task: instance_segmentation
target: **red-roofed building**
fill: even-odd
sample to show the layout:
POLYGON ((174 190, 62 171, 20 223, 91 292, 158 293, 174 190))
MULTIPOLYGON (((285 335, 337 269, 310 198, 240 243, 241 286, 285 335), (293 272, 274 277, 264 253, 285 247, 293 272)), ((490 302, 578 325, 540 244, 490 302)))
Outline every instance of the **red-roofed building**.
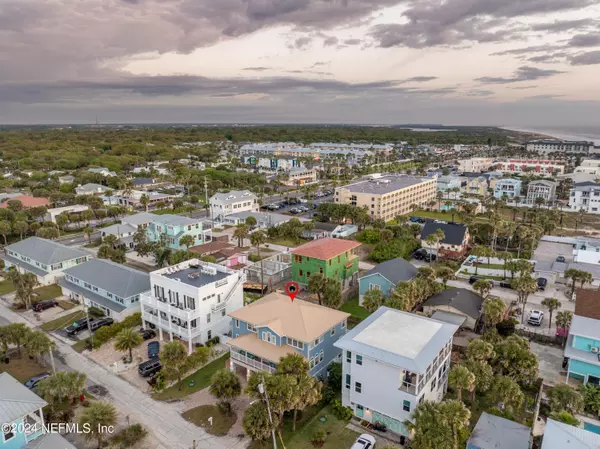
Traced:
POLYGON ((326 238, 312 241, 293 250, 292 269, 292 279, 302 285, 307 285, 309 280, 310 276, 316 273, 320 273, 328 278, 337 279, 341 281, 344 288, 353 285, 357 282, 358 270, 358 257, 355 252, 360 243, 349 240, 330 238, 326 238))
POLYGON ((21 202, 25 210, 30 208, 44 206, 48 207, 50 205, 50 201, 46 198, 27 196, 29 195, 23 195, 11 198, 7 201, 0 204, 0 208, 8 208, 8 202, 16 200, 21 202))

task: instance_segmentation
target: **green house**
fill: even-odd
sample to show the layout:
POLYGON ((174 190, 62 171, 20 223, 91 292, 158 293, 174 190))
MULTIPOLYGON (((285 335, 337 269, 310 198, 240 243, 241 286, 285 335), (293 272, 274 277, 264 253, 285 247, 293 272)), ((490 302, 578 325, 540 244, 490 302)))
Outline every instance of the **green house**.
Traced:
POLYGON ((360 243, 348 240, 333 238, 325 238, 312 241, 293 250, 292 269, 292 280, 302 285, 307 285, 311 275, 315 273, 322 273, 328 278, 337 279, 341 281, 344 288, 348 287, 353 281, 356 281, 358 274, 358 257, 355 253, 355 249, 360 245, 360 243))

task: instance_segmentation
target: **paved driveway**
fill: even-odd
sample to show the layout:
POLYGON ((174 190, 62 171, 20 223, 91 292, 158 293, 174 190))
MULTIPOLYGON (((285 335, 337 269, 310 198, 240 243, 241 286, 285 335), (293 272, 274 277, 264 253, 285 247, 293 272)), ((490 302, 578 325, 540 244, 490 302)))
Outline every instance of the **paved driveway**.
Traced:
POLYGON ((554 385, 565 382, 566 378, 566 371, 562 369, 563 353, 563 349, 553 346, 542 345, 532 341, 530 345, 532 351, 537 357, 539 364, 539 373, 545 384, 550 385, 554 385))

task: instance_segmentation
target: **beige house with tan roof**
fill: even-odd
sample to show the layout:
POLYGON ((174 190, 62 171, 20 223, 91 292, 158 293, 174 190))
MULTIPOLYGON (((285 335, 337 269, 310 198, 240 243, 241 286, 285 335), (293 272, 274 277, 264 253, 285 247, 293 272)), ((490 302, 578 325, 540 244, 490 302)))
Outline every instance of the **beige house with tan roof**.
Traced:
POLYGON ((333 361, 341 359, 341 351, 333 345, 340 337, 346 334, 348 313, 343 312, 298 299, 293 301, 286 295, 276 292, 268 295, 255 302, 228 314, 232 319, 232 339, 227 342, 231 351, 230 366, 231 370, 240 372, 248 376, 254 371, 275 372, 279 360, 289 354, 299 353, 305 357, 309 363, 311 376, 325 377, 326 372, 325 368, 333 361))

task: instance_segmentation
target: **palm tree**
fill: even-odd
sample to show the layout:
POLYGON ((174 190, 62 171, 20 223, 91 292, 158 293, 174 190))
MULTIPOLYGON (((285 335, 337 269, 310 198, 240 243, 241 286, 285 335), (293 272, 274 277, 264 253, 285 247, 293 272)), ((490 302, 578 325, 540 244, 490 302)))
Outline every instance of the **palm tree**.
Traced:
POLYGON ((34 273, 28 272, 21 274, 15 268, 11 267, 8 272, 7 276, 12 282, 16 289, 15 294, 15 299, 23 304, 27 310, 31 307, 33 291, 39 284, 37 277, 34 273))
POLYGON ((219 402, 219 407, 225 410, 229 413, 231 410, 231 401, 240 395, 242 390, 240 381, 236 374, 226 368, 223 368, 212 375, 209 391, 219 402))
POLYGON ((68 372, 58 372, 46 379, 40 382, 36 387, 37 393, 49 402, 55 402, 62 403, 66 397, 70 403, 73 403, 76 398, 80 397, 83 392, 87 375, 76 371, 70 371, 68 372))
MULTIPOLYGON (((568 311, 561 311, 556 314, 556 320, 555 320, 557 327, 564 329, 565 331, 569 329, 572 321, 573 313, 568 311)), ((566 340, 566 331, 563 334, 563 346, 566 340)))
POLYGON ((12 227, 14 232, 20 235, 20 240, 24 239, 23 238, 23 235, 26 233, 29 228, 27 222, 22 220, 20 220, 14 222, 12 227))
POLYGON ((260 246, 266 242, 267 238, 265 232, 261 230, 257 230, 250 235, 250 239, 252 246, 256 247, 258 257, 260 261, 261 283, 261 288, 264 288, 264 277, 263 262, 260 253, 260 246))
POLYGON ((525 314, 525 310, 527 302, 529 295, 535 293, 538 289, 538 284, 536 280, 529 275, 523 275, 518 278, 512 283, 513 288, 515 289, 518 295, 518 301, 522 304, 521 323, 523 323, 523 319, 525 314))
POLYGON ((0 235, 2 235, 4 239, 4 244, 6 247, 7 243, 7 237, 11 232, 11 223, 5 220, 0 220, 0 235))
POLYGON ((561 303, 558 299, 549 297, 544 299, 541 303, 542 305, 546 306, 549 310, 549 319, 548 328, 550 329, 551 327, 553 312, 561 307, 561 303))
POLYGON ((114 346, 116 350, 121 351, 128 351, 129 355, 130 362, 133 358, 132 349, 141 345, 143 341, 141 334, 131 327, 126 327, 121 330, 116 336, 116 340, 114 346))
POLYGON ((249 234, 249 230, 248 226, 243 224, 244 225, 238 225, 234 232, 233 237, 238 240, 238 247, 242 247, 244 239, 246 239, 247 238, 249 234))
POLYGON ((593 280, 593 274, 584 270, 580 270, 578 279, 580 282, 580 287, 583 288, 585 283, 591 283, 593 280))
POLYGON ((441 409, 444 420, 451 430, 453 438, 453 445, 454 449, 459 449, 459 435, 468 427, 471 413, 461 401, 447 400, 440 404, 441 409))
POLYGON ((498 298, 486 298, 483 305, 484 314, 485 318, 485 322, 486 328, 493 328, 504 319, 504 317, 506 310, 506 305, 502 299, 498 298))
POLYGON ((91 241, 91 235, 92 235, 94 231, 91 227, 87 226, 83 229, 84 236, 85 235, 86 235, 89 243, 93 243, 91 241))
POLYGON ((486 295, 490 292, 491 288, 492 288, 489 280, 485 279, 478 279, 473 285, 473 289, 477 291, 480 295, 481 296, 485 298, 486 295))
MULTIPOLYGON (((428 247, 437 247, 439 241, 437 235, 435 233, 428 235, 424 240, 428 247)), ((430 264, 432 261, 433 257, 430 258, 430 264)))
POLYGON ((194 245, 195 241, 194 237, 189 234, 187 234, 180 238, 179 243, 180 246, 185 246, 187 251, 188 250, 194 245))
POLYGON ((447 288, 447 284, 449 280, 453 280, 457 278, 456 277, 455 272, 451 268, 442 266, 436 270, 436 274, 442 281, 445 290, 447 288))
POLYGON ((322 305, 323 294, 327 283, 327 278, 323 274, 319 273, 315 273, 310 276, 307 287, 309 292, 317 295, 319 305, 322 305))
POLYGON ((473 392, 475 388, 475 375, 468 370, 465 366, 461 365, 455 365, 449 372, 448 382, 451 387, 457 391, 457 397, 459 401, 462 401, 462 393, 464 389, 469 392, 473 392))
POLYGON ((569 268, 564 272, 564 276, 566 279, 570 279, 572 280, 571 291, 571 299, 572 301, 577 280, 579 280, 580 275, 581 271, 577 269, 573 268, 569 268))
POLYGON ((499 375, 495 378, 492 390, 492 396, 496 403, 502 403, 505 407, 514 412, 517 409, 523 404, 524 399, 524 395, 517 382, 508 377, 499 375))
POLYGON ((21 355, 21 350, 22 346, 26 344, 28 338, 31 331, 24 323, 12 323, 4 327, 6 332, 10 343, 17 345, 18 354, 21 355))
POLYGON ((513 258, 513 254, 507 251, 497 253, 496 257, 497 257, 504 262, 503 263, 504 278, 506 278, 506 272, 507 262, 511 261, 513 258))
POLYGON ((471 340, 468 345, 467 350, 467 355, 468 359, 474 360, 480 362, 487 362, 494 357, 494 348, 492 344, 484 340, 478 339, 480 340, 471 340))
POLYGON ((298 378, 296 384, 296 392, 295 396, 296 400, 294 406, 294 413, 292 429, 294 433, 296 429, 297 415, 298 410, 303 410, 307 407, 317 404, 321 400, 322 396, 321 392, 322 390, 322 383, 317 379, 311 376, 307 372, 301 374, 298 378))
POLYGON ((407 420, 404 424, 410 429, 414 431, 412 442, 413 447, 418 448, 428 449, 449 448, 454 446, 454 436, 449 426, 443 425, 444 421, 440 404, 427 400, 418 405, 413 414, 414 423, 407 420))
POLYGON ((87 439, 96 439, 98 443, 98 449, 102 448, 104 433, 107 429, 115 426, 117 419, 117 410, 111 403, 103 401, 94 401, 85 409, 79 419, 79 424, 83 427, 90 428, 90 432, 84 434, 87 439))
POLYGON ((386 299, 381 290, 375 289, 369 289, 363 297, 362 306, 368 311, 372 313, 376 311, 380 306, 384 305, 386 299))
MULTIPOLYGON (((486 247, 481 245, 476 245, 471 251, 471 255, 479 258, 480 257, 484 257, 486 253, 486 247)), ((473 264, 475 267, 475 275, 477 275, 479 262, 474 262, 473 264)))
POLYGON ((144 193, 144 194, 141 195, 139 201, 140 203, 144 208, 146 212, 148 211, 148 207, 150 200, 148 195, 144 193))
POLYGON ((444 240, 446 236, 443 230, 442 229, 438 229, 435 231, 436 241, 436 256, 439 260, 439 247, 440 243, 444 240))
POLYGON ((178 382, 178 389, 181 390, 183 385, 181 368, 183 367, 187 359, 187 351, 184 345, 177 341, 173 341, 165 344, 160 353, 160 359, 163 365, 163 371, 168 377, 177 378, 178 382))
POLYGON ((39 363, 43 365, 43 354, 47 352, 50 356, 53 372, 56 375, 56 370, 52 351, 56 349, 56 345, 45 332, 35 330, 28 333, 25 345, 29 356, 37 359, 39 363))

